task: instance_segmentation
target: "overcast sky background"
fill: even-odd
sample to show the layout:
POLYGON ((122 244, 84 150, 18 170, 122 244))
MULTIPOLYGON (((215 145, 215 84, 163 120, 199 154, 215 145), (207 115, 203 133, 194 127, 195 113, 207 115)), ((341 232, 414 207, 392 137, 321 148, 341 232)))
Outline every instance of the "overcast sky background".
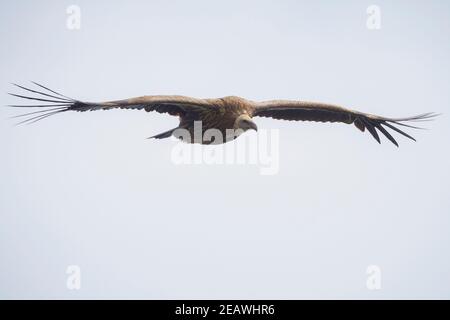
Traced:
POLYGON ((70 96, 90 101, 118 99, 148 94, 179 94, 205 98, 238 95, 254 100, 289 99, 330 102, 367 112, 396 117, 432 111, 443 113, 436 121, 424 124, 431 130, 419 131, 407 130, 419 140, 415 143, 397 135, 400 149, 385 141, 379 146, 368 134, 344 124, 296 123, 257 118, 259 128, 280 128, 280 169, 278 175, 262 176, 255 165, 174 165, 169 155, 176 142, 169 140, 152 141, 144 138, 175 127, 177 120, 166 115, 120 110, 86 113, 65 113, 30 126, 16 126, 9 117, 18 111, 0 108, 0 298, 241 298, 245 299, 356 298, 450 298, 450 228, 449 171, 450 3, 446 1, 375 1, 381 9, 381 30, 369 30, 366 26, 368 1, 79 1, 17 1, 0 3, 0 105, 15 104, 19 100, 5 94, 15 90, 9 82, 26 84, 32 79, 70 96), (66 289, 66 267, 75 264, 81 267, 81 290, 66 289), (81 30, 66 29, 67 7, 73 3, 81 8, 81 30), (370 264, 381 268, 382 289, 368 291, 366 269, 370 264))

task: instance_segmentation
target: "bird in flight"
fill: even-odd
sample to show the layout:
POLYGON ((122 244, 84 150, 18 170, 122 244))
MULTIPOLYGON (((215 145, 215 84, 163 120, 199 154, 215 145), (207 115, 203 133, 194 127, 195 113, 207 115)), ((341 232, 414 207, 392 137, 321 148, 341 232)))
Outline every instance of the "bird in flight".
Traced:
POLYGON ((436 113, 426 113, 415 116, 400 118, 390 118, 369 114, 348 109, 335 105, 322 103, 301 101, 279 100, 256 102, 235 96, 212 99, 200 99, 177 95, 162 95, 144 96, 120 100, 101 102, 86 102, 70 98, 35 82, 32 83, 38 87, 32 89, 16 84, 12 84, 27 92, 28 95, 8 93, 19 98, 36 101, 40 104, 28 105, 10 105, 11 107, 32 108, 37 108, 37 111, 21 114, 14 117, 27 117, 19 123, 32 123, 57 114, 69 111, 83 112, 88 111, 118 109, 135 109, 150 112, 154 111, 180 117, 179 125, 175 128, 151 137, 157 139, 167 138, 173 135, 182 138, 176 132, 182 130, 188 133, 189 138, 183 137, 183 141, 188 143, 219 144, 232 140, 247 130, 257 130, 257 126, 253 120, 254 117, 268 117, 276 119, 292 121, 337 122, 348 124, 354 124, 356 128, 363 132, 367 130, 377 142, 381 143, 378 131, 398 147, 398 143, 387 129, 389 129, 415 141, 413 137, 399 128, 398 126, 421 129, 410 124, 411 122, 426 121, 435 117, 436 113), (221 140, 215 134, 214 139, 191 139, 196 136, 197 123, 200 123, 201 138, 209 130, 215 130, 225 138, 221 140))

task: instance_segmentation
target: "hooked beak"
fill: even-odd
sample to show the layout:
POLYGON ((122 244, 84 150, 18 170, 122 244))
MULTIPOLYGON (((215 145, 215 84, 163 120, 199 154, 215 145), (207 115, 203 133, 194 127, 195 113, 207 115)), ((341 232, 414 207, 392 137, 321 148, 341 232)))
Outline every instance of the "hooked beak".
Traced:
POLYGON ((254 129, 252 130, 258 131, 258 128, 256 124, 252 121, 250 121, 249 124, 249 129, 254 129))

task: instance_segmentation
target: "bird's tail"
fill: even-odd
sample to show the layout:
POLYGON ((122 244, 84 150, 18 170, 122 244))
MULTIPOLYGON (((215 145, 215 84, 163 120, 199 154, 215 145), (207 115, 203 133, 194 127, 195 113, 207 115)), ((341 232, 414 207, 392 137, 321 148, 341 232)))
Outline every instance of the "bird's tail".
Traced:
POLYGON ((158 139, 162 139, 170 137, 176 129, 178 129, 179 128, 175 128, 170 130, 169 130, 165 132, 158 134, 154 136, 149 137, 148 139, 153 139, 151 138, 158 139))

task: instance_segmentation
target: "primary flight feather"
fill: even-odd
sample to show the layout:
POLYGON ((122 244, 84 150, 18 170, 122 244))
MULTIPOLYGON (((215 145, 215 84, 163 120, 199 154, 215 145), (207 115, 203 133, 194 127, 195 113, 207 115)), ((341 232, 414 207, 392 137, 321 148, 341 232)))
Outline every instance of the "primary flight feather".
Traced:
POLYGON ((10 93, 10 95, 20 98, 39 102, 42 104, 30 105, 11 105, 11 107, 38 108, 39 110, 19 115, 15 117, 27 117, 22 123, 32 123, 56 114, 71 111, 81 112, 99 110, 107 110, 116 108, 144 110, 148 112, 154 111, 180 117, 180 122, 177 127, 151 137, 158 139, 166 138, 174 135, 178 137, 177 131, 184 130, 189 133, 190 139, 182 138, 185 142, 206 144, 215 143, 223 143, 235 139, 239 134, 248 130, 258 130, 253 120, 254 117, 270 117, 275 119, 303 121, 328 122, 339 122, 354 125, 363 132, 367 129, 377 142, 381 143, 378 131, 394 144, 398 146, 397 142, 388 130, 392 130, 414 141, 416 140, 397 126, 401 126, 418 129, 407 122, 427 121, 437 115, 433 113, 426 113, 416 116, 400 118, 388 118, 360 112, 344 108, 336 105, 313 102, 282 100, 276 100, 261 102, 256 102, 235 96, 213 99, 200 99, 176 95, 169 96, 165 95, 145 96, 121 100, 102 102, 86 102, 70 98, 33 81, 37 88, 33 89, 15 84, 13 85, 32 94, 34 96, 10 93), (196 139, 196 123, 200 123, 201 138, 206 131, 213 129, 222 134, 223 140, 211 139, 196 139))

